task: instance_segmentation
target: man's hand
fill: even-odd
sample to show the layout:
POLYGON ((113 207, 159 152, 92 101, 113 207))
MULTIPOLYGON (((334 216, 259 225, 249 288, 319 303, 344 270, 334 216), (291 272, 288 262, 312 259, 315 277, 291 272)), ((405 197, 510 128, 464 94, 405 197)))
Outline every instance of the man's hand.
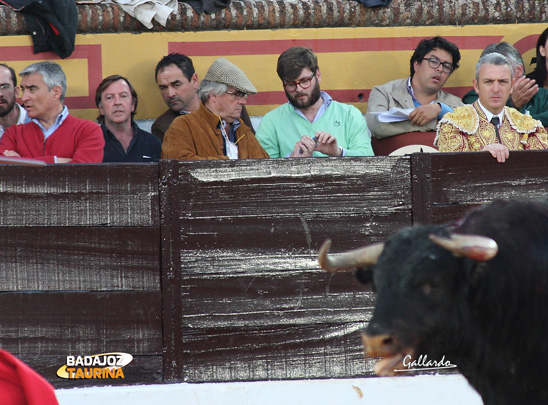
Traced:
POLYGON ((11 157, 21 157, 17 152, 10 150, 5 150, 3 153, 4 156, 11 157))
POLYGON ((57 157, 57 163, 68 163, 73 159, 71 158, 65 158, 57 157))
POLYGON ((441 105, 437 103, 431 103, 433 104, 428 104, 420 106, 414 109, 409 115, 410 120, 413 125, 422 126, 426 125, 427 123, 436 118, 441 111, 441 105))
POLYGON ((317 144, 315 150, 316 150, 329 156, 336 157, 341 155, 340 150, 338 146, 336 138, 332 135, 326 132, 318 131, 315 135, 316 140, 317 144))
POLYGON ((528 103, 533 96, 538 92, 539 88, 534 79, 530 79, 523 76, 515 81, 512 91, 511 100, 514 107, 519 110, 528 103))
POLYGON ((310 136, 305 135, 296 143, 292 152, 288 157, 312 157, 316 143, 310 136))
POLYGON ((505 146, 501 144, 490 144, 485 146, 482 150, 487 151, 489 151, 493 157, 497 159, 498 162, 503 163, 504 163, 507 158, 508 160, 509 154, 509 149, 505 146))

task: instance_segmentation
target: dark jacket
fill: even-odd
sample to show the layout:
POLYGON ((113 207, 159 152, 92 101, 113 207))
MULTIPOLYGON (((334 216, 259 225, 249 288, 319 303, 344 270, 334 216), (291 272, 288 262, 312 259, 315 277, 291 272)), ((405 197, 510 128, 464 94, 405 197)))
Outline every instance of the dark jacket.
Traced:
POLYGON ((9 6, 17 12, 23 12, 30 33, 32 37, 34 46, 34 53, 53 51, 61 58, 65 58, 71 55, 74 49, 75 39, 78 23, 78 12, 74 0, 0 0, 0 2, 9 6))

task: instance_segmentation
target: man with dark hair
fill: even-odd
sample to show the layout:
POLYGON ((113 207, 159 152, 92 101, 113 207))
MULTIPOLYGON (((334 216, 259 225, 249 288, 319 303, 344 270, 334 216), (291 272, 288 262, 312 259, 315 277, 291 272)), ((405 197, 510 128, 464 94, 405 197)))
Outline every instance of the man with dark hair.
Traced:
POLYGON ((439 123, 435 142, 439 145, 440 152, 479 151, 488 151, 499 162, 504 162, 509 156, 509 150, 523 150, 544 149, 548 147, 547 133, 539 121, 505 105, 512 91, 514 67, 512 62, 506 57, 498 53, 489 53, 480 58, 476 66, 476 74, 473 82, 475 91, 479 94, 478 100, 472 104, 457 108, 451 113, 446 114, 439 123))
POLYGON ((364 118, 360 111, 355 107, 335 101, 325 92, 320 91, 321 74, 315 54, 309 49, 302 47, 292 47, 282 53, 278 59, 277 72, 281 80, 288 102, 271 111, 264 116, 257 132, 257 138, 271 157, 369 156, 373 155, 371 144, 364 118))
POLYGON ((201 103, 198 109, 191 113, 180 116, 175 119, 166 132, 162 147, 162 158, 184 160, 254 159, 259 158, 268 158, 267 154, 258 142, 250 128, 240 119, 242 110, 247 101, 248 95, 257 93, 256 89, 242 70, 225 58, 219 58, 212 64, 200 86, 198 92, 201 103))
MULTIPOLYGON (((525 69, 522 57, 517 49, 507 42, 489 44, 483 51, 480 57, 484 56, 491 53, 498 53, 507 57, 512 64, 514 69, 514 82, 511 93, 506 105, 514 108, 524 114, 529 114, 534 118, 540 120, 545 127, 548 126, 548 89, 538 86, 534 79, 531 79, 525 76, 525 69)), ((472 104, 478 99, 478 95, 475 90, 471 90, 462 99, 465 104, 472 104)))
POLYGON ((49 163, 86 163, 101 162, 103 157, 104 140, 101 129, 97 123, 75 117, 69 114, 68 108, 63 104, 67 88, 66 77, 60 65, 52 62, 38 62, 27 67, 20 73, 23 105, 31 119, 29 123, 9 126, 0 141, 0 154, 10 157, 33 158, 49 163))
POLYGON ((5 130, 11 126, 26 123, 30 120, 27 116, 26 110, 16 103, 16 98, 18 95, 20 90, 17 84, 17 78, 14 70, 6 64, 0 63, 0 137, 2 136, 5 130))
POLYGON ((98 120, 101 125, 105 141, 103 162, 153 162, 160 160, 161 148, 161 141, 148 132, 141 130, 133 119, 137 110, 138 100, 137 93, 127 78, 119 75, 112 75, 102 80, 97 88, 95 96, 95 101, 100 113, 98 120))
POLYGON ((447 93, 442 89, 451 74, 459 67, 460 53, 456 45, 441 37, 437 36, 432 38, 423 39, 418 45, 414 52, 410 61, 410 77, 403 79, 398 79, 373 88, 370 94, 366 114, 367 123, 372 135, 379 139, 387 137, 411 132, 426 131, 435 131, 438 122, 444 114, 463 104, 460 98, 447 93), (386 112, 394 109, 405 109, 412 110, 409 114, 408 120, 396 122, 382 122, 378 120, 379 113, 386 112))
MULTIPOLYGON (((169 109, 155 120, 151 128, 151 132, 161 140, 174 119, 182 114, 186 114, 196 110, 200 107, 200 100, 196 92, 199 85, 199 80, 194 68, 192 60, 188 56, 177 53, 171 53, 160 60, 157 65, 155 71, 155 78, 162 96, 169 109)), ((248 126, 253 130, 249 116, 244 106, 242 110, 242 118, 244 122, 248 126)))

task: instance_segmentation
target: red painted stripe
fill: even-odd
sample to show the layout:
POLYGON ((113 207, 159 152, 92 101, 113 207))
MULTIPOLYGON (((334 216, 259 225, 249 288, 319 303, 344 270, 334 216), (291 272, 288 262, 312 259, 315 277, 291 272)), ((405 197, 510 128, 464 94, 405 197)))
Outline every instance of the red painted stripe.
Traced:
MULTIPOLYGON (((181 53, 191 56, 219 56, 242 55, 262 55, 279 54, 293 46, 302 46, 311 48, 317 53, 350 52, 393 51, 410 51, 414 50, 418 42, 426 37, 392 37, 388 38, 354 38, 320 39, 276 40, 241 41, 180 42, 168 42, 168 48, 170 53, 174 52, 181 53)), ((449 36, 445 38, 454 43, 461 49, 483 49, 489 44, 501 41, 504 36, 494 35, 492 36, 449 36)))
MULTIPOLYGON (((325 91, 335 100, 345 103, 350 103, 367 102, 371 89, 352 89, 348 90, 328 89, 325 91)), ((283 91, 265 91, 249 96, 248 101, 248 105, 277 105, 286 103, 287 99, 283 91)), ((472 89, 472 86, 465 86, 463 87, 446 87, 444 90, 461 98, 469 91, 472 89)))
POLYGON ((521 39, 514 44, 515 48, 523 55, 526 52, 532 49, 535 49, 535 55, 536 53, 536 45, 538 38, 541 34, 533 34, 535 35, 530 35, 521 39))
MULTIPOLYGON (((102 56, 100 43, 93 45, 76 45, 72 55, 67 59, 85 59, 87 62, 87 69, 88 71, 87 80, 89 91, 89 95, 76 97, 66 97, 65 103, 69 108, 76 109, 95 109, 95 90, 102 79, 102 56)), ((34 54, 32 46, 9 46, 7 47, 0 47, 0 60, 5 62, 14 61, 31 61, 54 60, 61 60, 54 52, 46 52, 34 54)), ((68 85, 70 88, 70 81, 68 85)))

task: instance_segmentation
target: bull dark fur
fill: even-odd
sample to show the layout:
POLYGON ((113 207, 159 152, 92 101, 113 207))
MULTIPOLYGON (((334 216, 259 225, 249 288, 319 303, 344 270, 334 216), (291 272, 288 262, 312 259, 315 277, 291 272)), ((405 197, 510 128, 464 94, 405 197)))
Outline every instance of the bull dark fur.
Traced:
POLYGON ((415 355, 426 354, 428 359, 439 360, 444 356, 454 364, 480 394, 485 404, 529 404, 548 403, 548 200, 499 200, 473 211, 453 229, 447 226, 420 226, 407 229, 389 238, 377 262, 374 272, 374 281, 378 294, 376 308, 365 333, 370 336, 386 335, 390 337, 385 343, 389 350, 396 351, 403 347, 415 347, 415 355), (495 257, 485 262, 478 262, 468 258, 458 257, 430 240, 428 234, 447 236, 451 233, 484 235, 497 241, 499 250, 495 257))

